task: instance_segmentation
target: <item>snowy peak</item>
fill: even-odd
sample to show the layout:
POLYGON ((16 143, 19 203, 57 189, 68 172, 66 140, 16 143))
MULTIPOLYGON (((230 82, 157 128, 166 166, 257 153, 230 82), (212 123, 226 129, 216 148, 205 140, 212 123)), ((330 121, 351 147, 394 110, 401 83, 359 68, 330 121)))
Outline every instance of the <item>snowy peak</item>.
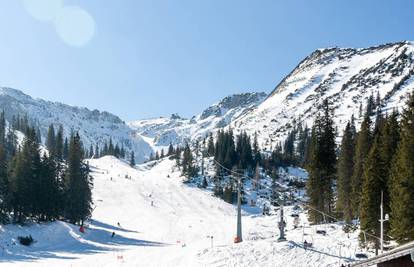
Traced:
POLYGON ((177 145, 181 145, 185 142, 195 140, 205 136, 209 133, 226 126, 236 119, 246 114, 251 110, 259 105, 266 97, 266 93, 246 93, 242 94, 237 94, 226 97, 217 103, 207 108, 200 114, 190 119, 184 119, 174 113, 170 118, 158 118, 141 120, 130 122, 129 126, 135 130, 135 135, 140 136, 150 143, 156 149, 164 148, 170 144, 177 145))
POLYGON ((246 110, 250 107, 254 107, 259 103, 263 101, 266 96, 266 93, 245 93, 243 94, 236 94, 226 97, 216 104, 213 105, 206 109, 200 114, 199 119, 202 120, 212 116, 219 117, 224 115, 230 110, 235 109, 239 109, 241 108, 246 110))
POLYGON ((284 138, 289 130, 296 124, 300 122, 311 126, 319 105, 323 99, 327 98, 334 104, 336 125, 340 131, 353 114, 357 117, 360 104, 365 105, 368 97, 373 94, 379 94, 381 98, 381 105, 385 110, 404 105, 405 93, 413 91, 414 57, 414 45, 410 42, 401 42, 362 49, 340 48, 330 48, 317 50, 307 57, 288 75, 280 82, 266 100, 250 113, 236 120, 233 124, 235 128, 252 133, 257 131, 263 146, 269 148, 277 142, 284 138))
POLYGON ((47 101, 40 99, 34 99, 20 91, 12 88, 0 87, 0 108, 4 110, 6 115, 6 119, 10 121, 12 117, 18 115, 23 116, 27 114, 32 123, 38 126, 44 139, 47 134, 48 127, 52 122, 55 126, 62 125, 65 131, 65 136, 69 136, 72 130, 79 132, 85 147, 89 148, 89 146, 97 144, 101 146, 112 137, 114 144, 124 145, 127 151, 135 151, 137 161, 141 161, 145 160, 152 150, 148 144, 139 137, 133 136, 130 128, 117 116, 107 112, 102 112, 81 107, 75 107, 56 102, 47 101))

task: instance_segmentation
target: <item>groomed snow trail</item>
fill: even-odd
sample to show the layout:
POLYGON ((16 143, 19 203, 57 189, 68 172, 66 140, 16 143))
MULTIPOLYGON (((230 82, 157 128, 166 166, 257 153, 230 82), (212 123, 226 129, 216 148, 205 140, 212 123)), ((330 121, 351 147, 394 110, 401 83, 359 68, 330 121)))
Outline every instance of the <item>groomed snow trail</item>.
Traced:
MULTIPOLYGON (((240 244, 233 244, 236 228, 236 211, 235 207, 211 195, 211 192, 183 184, 178 171, 174 170, 174 162, 166 159, 159 162, 140 165, 135 169, 115 158, 109 156, 89 161, 94 179, 93 195, 95 206, 91 222, 84 235, 76 227, 63 222, 58 222, 28 227, 20 227, 11 225, 0 227, 0 243, 4 248, 0 266, 168 266, 338 266, 339 261, 352 257, 356 246, 356 234, 346 237, 337 225, 328 228, 328 236, 315 235, 315 227, 307 229, 304 237, 302 229, 293 230, 292 207, 287 208, 288 242, 277 243, 277 216, 264 216, 243 212, 243 232, 244 242, 240 244), (12 244, 18 235, 32 235, 37 242, 29 248, 12 244), (314 244, 314 248, 309 250, 303 249, 303 237, 314 244), (209 236, 213 236, 214 248, 211 249, 209 236), (340 256, 338 245, 341 241, 343 245, 340 256), (113 231, 115 236, 111 238, 113 231)), ((306 223, 306 214, 300 213, 301 221, 306 223)))

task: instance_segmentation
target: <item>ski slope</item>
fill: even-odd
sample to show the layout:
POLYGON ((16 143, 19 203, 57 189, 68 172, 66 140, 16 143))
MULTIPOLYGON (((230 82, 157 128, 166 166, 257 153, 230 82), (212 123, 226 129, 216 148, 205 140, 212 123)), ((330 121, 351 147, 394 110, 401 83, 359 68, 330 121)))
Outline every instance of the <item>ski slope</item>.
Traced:
POLYGON ((184 184, 172 161, 166 159, 137 166, 135 170, 124 162, 109 156, 89 161, 94 179, 93 199, 96 206, 90 223, 84 234, 80 233, 77 227, 63 222, 59 222, 23 227, 12 225, 0 226, 0 242, 1 248, 0 266, 175 266, 338 266, 339 262, 351 261, 357 249, 357 232, 348 237, 337 224, 293 229, 293 218, 290 214, 297 212, 300 218, 300 225, 307 225, 306 214, 302 211, 293 211, 293 207, 286 207, 285 212, 287 225, 287 242, 280 243, 276 241, 278 234, 277 226, 278 216, 263 216, 253 212, 259 209, 243 208, 243 243, 233 244, 236 228, 236 211, 235 207, 211 195, 211 192, 184 184), (30 247, 15 244, 17 236, 30 234, 37 242, 30 247), (305 250, 303 246, 304 239, 313 244, 313 248, 305 250), (328 231, 326 236, 315 234, 316 229, 328 231), (213 248, 211 248, 211 236, 213 236, 213 248), (115 236, 111 237, 113 231, 115 236))

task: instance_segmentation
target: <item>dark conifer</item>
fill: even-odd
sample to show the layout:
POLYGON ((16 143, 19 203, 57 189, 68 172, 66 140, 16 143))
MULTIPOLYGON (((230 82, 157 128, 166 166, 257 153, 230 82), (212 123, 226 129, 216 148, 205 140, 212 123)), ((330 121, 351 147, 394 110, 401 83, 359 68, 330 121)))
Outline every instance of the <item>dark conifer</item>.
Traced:
POLYGON ((352 191, 351 183, 351 179, 353 172, 354 165, 355 143, 355 128, 350 124, 353 122, 348 122, 343 133, 338 162, 338 171, 337 178, 338 176, 337 189, 338 193, 337 206, 337 210, 342 213, 343 217, 346 222, 350 222, 354 218, 350 196, 352 191))

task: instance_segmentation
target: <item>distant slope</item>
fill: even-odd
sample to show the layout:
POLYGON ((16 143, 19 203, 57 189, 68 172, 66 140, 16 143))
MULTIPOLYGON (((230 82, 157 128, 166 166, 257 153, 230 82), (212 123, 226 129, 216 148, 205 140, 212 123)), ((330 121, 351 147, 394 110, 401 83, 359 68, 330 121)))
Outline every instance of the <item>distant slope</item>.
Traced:
POLYGON ((163 117, 159 118, 140 120, 128 123, 130 127, 134 129, 137 136, 141 136, 145 138, 156 148, 167 147, 171 142, 173 145, 182 144, 187 141, 193 141, 205 136, 209 133, 221 128, 228 126, 231 122, 244 115, 249 113, 253 109, 259 105, 266 97, 266 93, 245 93, 243 94, 237 94, 226 97, 217 103, 207 108, 200 114, 190 119, 184 119, 175 114, 168 118, 163 117))
POLYGON ((4 110, 9 121, 11 120, 12 116, 18 114, 22 115, 27 114, 33 123, 38 124, 44 138, 47 134, 48 127, 52 122, 57 126, 62 124, 65 130, 65 135, 69 137, 71 130, 79 132, 85 147, 89 148, 90 144, 94 145, 96 144, 103 145, 104 141, 112 137, 114 144, 123 144, 128 151, 134 151, 138 162, 143 161, 152 151, 150 146, 138 136, 134 136, 131 130, 119 117, 107 112, 101 112, 97 110, 92 111, 86 108, 75 107, 55 102, 47 101, 40 99, 35 99, 16 89, 0 87, 0 109, 4 110))
POLYGON ((252 111, 232 122, 231 126, 237 130, 244 130, 250 133, 257 132, 262 146, 269 148, 284 137, 291 127, 301 121, 310 127, 323 99, 328 98, 334 104, 336 124, 341 131, 353 113, 357 118, 361 102, 365 107, 366 101, 371 94, 375 95, 379 92, 384 110, 403 106, 406 98, 406 94, 414 90, 414 44, 410 42, 400 42, 362 49, 342 48, 331 48, 317 50, 305 59, 287 76, 280 82, 266 100, 252 111))

